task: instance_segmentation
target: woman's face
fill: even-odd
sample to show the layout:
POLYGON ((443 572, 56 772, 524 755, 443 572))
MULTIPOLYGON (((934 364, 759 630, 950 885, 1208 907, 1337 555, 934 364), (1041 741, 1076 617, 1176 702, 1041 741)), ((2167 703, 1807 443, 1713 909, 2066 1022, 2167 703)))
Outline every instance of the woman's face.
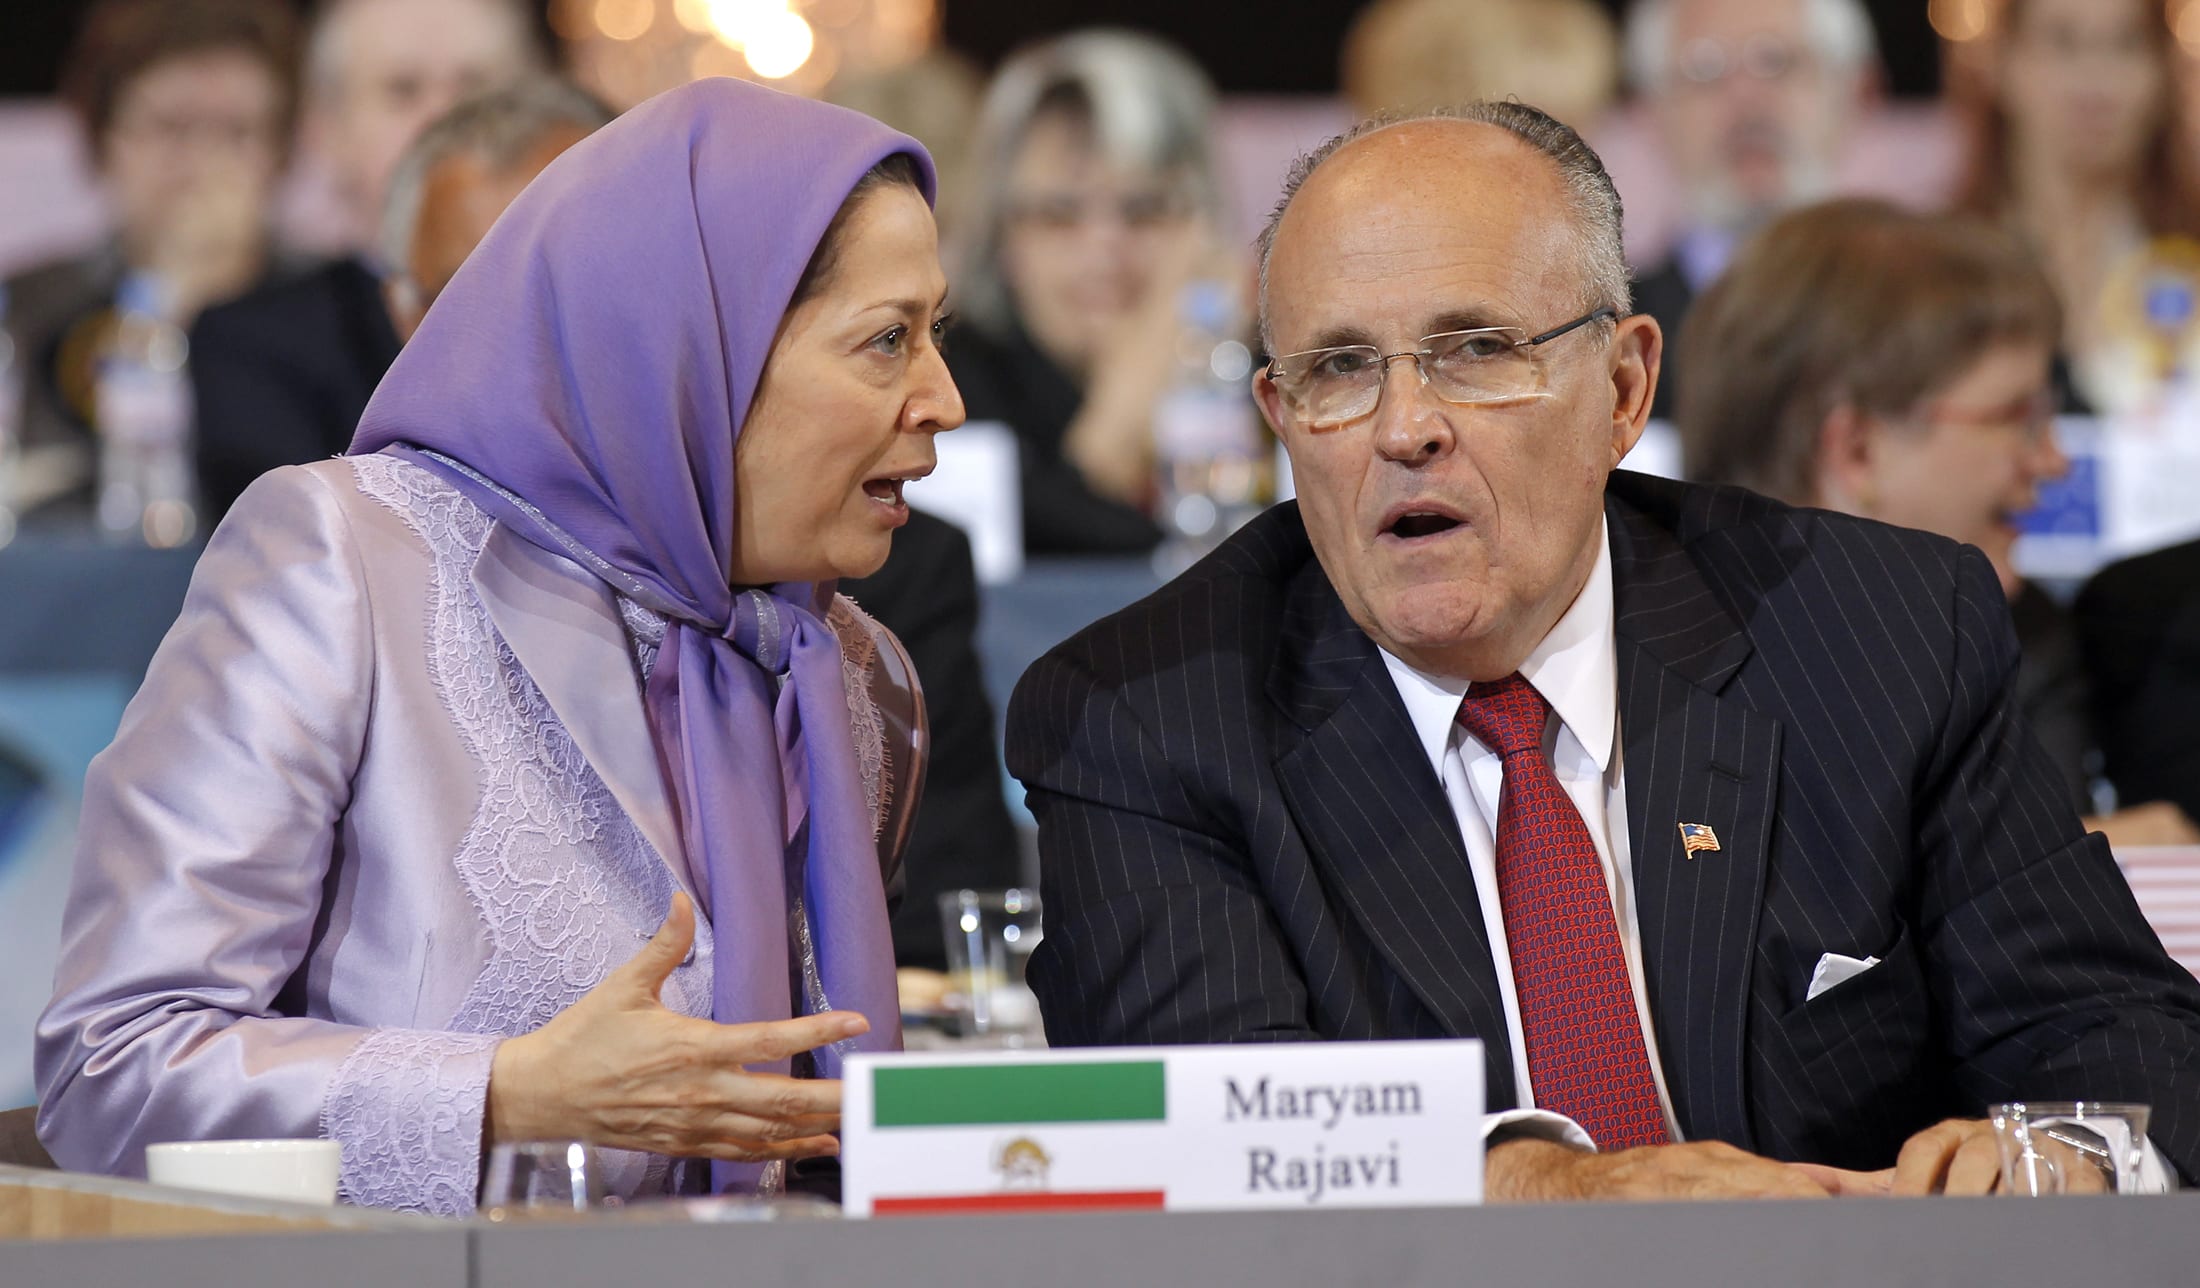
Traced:
POLYGON ((2162 22, 2157 0, 2024 0, 2002 60, 1999 97, 2018 144, 2056 166, 2077 173, 2126 172, 2141 161, 2150 136, 2168 105, 2168 69, 2148 25, 2162 22))
POLYGON ((936 460, 932 435, 961 424, 965 410, 942 359, 939 340, 946 289, 931 211, 917 191, 898 184, 872 189, 842 225, 836 261, 815 294, 787 312, 734 453, 739 527, 730 581, 737 586, 861 577, 877 571, 887 558, 892 532, 908 520, 901 484, 930 472, 936 460))
POLYGON ((1117 324, 1141 302, 1165 249, 1192 223, 1191 213, 1176 187, 1164 176, 1114 165, 1097 150, 1088 125, 1071 113, 1056 111, 1040 115, 1031 125, 1011 167, 1001 237, 1000 268, 1025 329, 1045 353, 1074 374, 1084 374, 1117 324))
POLYGON ((126 241, 141 249, 158 241, 160 229, 184 218, 217 217, 257 230, 281 167, 280 89, 266 65, 249 52, 221 49, 177 55, 153 63, 121 91, 102 143, 101 168, 126 241))
POLYGON ((2051 433, 2050 348, 2041 344, 2014 341, 1993 347, 1901 421, 1868 429, 1852 509, 1883 521, 1933 532, 1977 546, 1988 555, 2007 590, 2018 585, 2012 557, 2018 518, 2036 504, 2038 484, 2062 476, 2069 468, 2051 433))

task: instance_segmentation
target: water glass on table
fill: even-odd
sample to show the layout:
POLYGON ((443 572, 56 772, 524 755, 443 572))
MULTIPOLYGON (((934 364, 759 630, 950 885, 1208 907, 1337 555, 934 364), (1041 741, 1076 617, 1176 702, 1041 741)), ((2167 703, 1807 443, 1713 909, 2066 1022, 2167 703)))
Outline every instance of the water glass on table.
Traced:
POLYGON ((602 1162, 592 1147, 576 1140, 499 1143, 492 1147, 485 1173, 480 1205, 481 1214, 491 1221, 567 1216, 617 1204, 607 1187, 602 1162))
POLYGON ((1025 967, 1041 936, 1040 901, 1035 890, 1012 888, 986 891, 968 889, 944 892, 938 897, 946 948, 948 987, 945 1003, 958 1036, 976 1043, 1012 1047, 1043 1045, 1037 1002, 1025 981, 1025 967))
POLYGON ((2096 1193, 2139 1193, 2149 1106, 2129 1103, 2032 1101, 1994 1105, 1989 1112, 2001 1158, 2001 1192, 2021 1196, 2096 1193))

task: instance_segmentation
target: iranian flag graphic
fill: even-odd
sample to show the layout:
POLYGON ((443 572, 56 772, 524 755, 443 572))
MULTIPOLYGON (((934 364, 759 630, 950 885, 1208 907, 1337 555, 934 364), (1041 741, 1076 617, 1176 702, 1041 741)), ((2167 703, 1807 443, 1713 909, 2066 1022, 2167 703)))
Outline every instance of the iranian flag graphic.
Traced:
POLYGON ((1153 1164, 1166 1146, 1167 1086, 1165 1066, 1160 1060, 1050 1061, 1021 1064, 882 1065, 869 1083, 869 1165, 882 1175, 926 1177, 923 1193, 895 1193, 890 1186, 868 1196, 874 1215, 993 1211, 1160 1210, 1166 1193, 1152 1186, 1153 1164))
POLYGON ((842 1204, 849 1215, 1091 1210, 1206 1210, 1472 1203, 1481 1196, 1482 1045, 1470 1040, 1371 1043, 1309 1043, 858 1055, 849 1060, 843 1085, 842 1204))

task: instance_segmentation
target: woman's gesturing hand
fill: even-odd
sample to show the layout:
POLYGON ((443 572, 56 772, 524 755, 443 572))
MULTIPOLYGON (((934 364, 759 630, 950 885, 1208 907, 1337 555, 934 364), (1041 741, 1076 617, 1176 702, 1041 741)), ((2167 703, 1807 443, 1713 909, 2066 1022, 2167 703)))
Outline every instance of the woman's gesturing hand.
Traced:
POLYGON ((645 948, 586 995, 532 1034, 503 1041, 494 1057, 488 1089, 487 1128, 490 1140, 578 1139, 606 1146, 670 1155, 746 1161, 801 1158, 836 1153, 841 1083, 746 1072, 744 1063, 769 1063, 867 1031, 868 1021, 853 1012, 832 1012, 784 1021, 727 1025, 677 1014, 660 1001, 661 986, 687 954, 695 929, 694 911, 685 894, 675 894, 667 919, 645 948))

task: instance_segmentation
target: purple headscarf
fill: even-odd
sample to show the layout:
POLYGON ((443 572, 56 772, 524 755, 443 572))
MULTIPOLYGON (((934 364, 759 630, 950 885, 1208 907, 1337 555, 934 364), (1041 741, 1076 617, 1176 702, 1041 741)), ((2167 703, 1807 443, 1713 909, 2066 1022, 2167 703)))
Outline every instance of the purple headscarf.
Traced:
MULTIPOLYGON (((784 1019, 809 1009, 797 995, 788 941, 806 910, 824 997, 873 1021, 863 1047, 899 1046, 893 962, 872 818, 854 754, 837 638, 820 617, 833 585, 729 586, 737 527, 734 446, 797 281, 850 190, 873 165, 898 152, 915 157, 928 200, 934 186, 929 158, 917 142, 857 113, 732 80, 705 80, 656 96, 568 150, 521 194, 455 276, 375 392, 351 448, 355 454, 391 449, 433 469, 528 540, 584 566, 670 623, 645 694, 650 724, 677 808, 688 861, 704 891, 715 939, 714 1018, 730 1023, 784 1019)), ((719 1167, 720 1186, 753 1182, 755 1169, 719 1167)), ((817 1052, 821 1075, 838 1076, 840 1051, 817 1052)))

